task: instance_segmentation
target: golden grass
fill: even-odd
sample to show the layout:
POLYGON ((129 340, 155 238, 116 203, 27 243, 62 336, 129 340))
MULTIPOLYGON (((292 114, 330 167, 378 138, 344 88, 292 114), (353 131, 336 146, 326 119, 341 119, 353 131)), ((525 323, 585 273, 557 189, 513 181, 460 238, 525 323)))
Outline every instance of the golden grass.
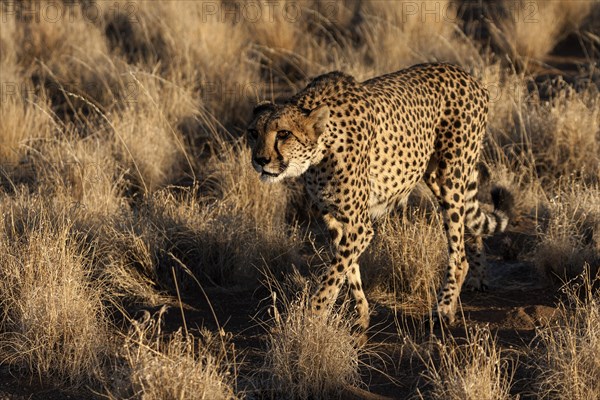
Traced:
POLYGON ((597 185, 586 187, 579 184, 566 181, 566 188, 558 192, 557 196, 550 199, 548 206, 549 218, 546 229, 541 232, 541 237, 534 256, 537 268, 546 276, 556 281, 566 281, 572 279, 581 274, 586 266, 589 274, 593 278, 598 273, 600 265, 600 191, 597 185))
MULTIPOLYGON (((389 304, 409 312, 426 313, 435 301, 437 289, 441 283, 447 257, 447 242, 443 231, 441 214, 435 210, 435 204, 431 203, 434 207, 433 213, 424 211, 425 207, 416 210, 409 208, 404 215, 396 215, 386 218, 379 224, 375 238, 361 260, 366 280, 365 284, 369 295, 384 303, 389 304)), ((428 198, 422 198, 421 206, 425 206, 428 198)), ((429 201, 435 201, 432 197, 429 201)))
POLYGON ((427 364, 427 370, 424 374, 425 382, 432 387, 425 397, 419 396, 423 398, 457 400, 462 399, 468 399, 503 400, 512 398, 510 391, 513 378, 509 370, 514 363, 505 357, 488 327, 476 327, 467 332, 466 340, 462 343, 460 339, 449 337, 442 341, 437 341, 434 346, 437 351, 439 359, 435 357, 430 359, 427 364))
MULTIPOLYGON (((264 274, 279 278, 297 265, 310 264, 315 249, 321 258, 321 243, 307 243, 310 212, 295 184, 262 186, 249 164, 250 152, 241 136, 254 103, 287 95, 303 87, 311 76, 338 68, 364 79, 419 62, 439 60, 459 63, 480 78, 491 94, 489 133, 483 159, 493 178, 517 192, 518 209, 540 223, 532 262, 545 274, 565 279, 575 276, 589 263, 593 275, 598 267, 598 184, 600 176, 600 119, 597 87, 574 88, 557 81, 548 100, 531 88, 532 77, 526 68, 515 72, 511 62, 523 65, 543 59, 566 33, 592 28, 583 20, 597 9, 596 2, 518 2, 539 7, 539 22, 532 25, 507 13, 491 27, 497 55, 487 45, 465 34, 450 2, 349 1, 330 3, 310 0, 279 2, 271 19, 268 4, 260 3, 261 18, 253 21, 241 11, 256 2, 118 2, 38 3, 40 11, 54 4, 69 7, 68 19, 20 18, 1 6, 0 81, 0 261, 1 363, 31 378, 68 387, 88 385, 116 398, 243 397, 233 359, 222 332, 163 332, 158 318, 112 324, 130 309, 175 303, 176 288, 185 296, 198 296, 198 283, 252 292, 264 274), (281 12, 286 5, 302 11, 296 20, 281 12), (101 12, 95 19, 84 12, 91 3, 101 12), (118 372, 122 388, 115 388, 109 377, 118 372), (206 4, 217 6, 216 14, 207 13, 206 4), (222 14, 226 7, 234 7, 234 14, 222 14)), ((346 386, 361 385, 359 355, 346 305, 320 320, 307 313, 307 288, 300 284, 299 297, 274 304, 263 362, 265 373, 241 379, 271 393, 297 398, 338 396, 346 386)), ((380 221, 374 241, 360 262, 374 311, 380 305, 404 312, 424 312, 433 301, 446 255, 440 217, 426 200, 405 210, 408 218, 394 216, 380 221)), ((461 344, 449 340, 422 353, 433 357, 426 376, 433 398, 505 398, 511 382, 504 357, 489 330, 476 330, 461 344)), ((562 319, 566 331, 544 330, 548 359, 540 365, 540 388, 567 398, 586 398, 583 389, 595 390, 589 359, 565 358, 575 346, 592 343, 596 302, 577 305, 574 319, 562 319), (573 397, 564 388, 580 388, 572 379, 590 383, 573 397)), ((280 297, 286 290, 271 288, 280 297)))
POLYGON ((581 274, 578 279, 569 283, 564 290, 565 297, 561 302, 557 310, 556 321, 539 330, 536 336, 540 343, 537 358, 539 392, 541 397, 553 399, 580 400, 597 399, 600 394, 600 340, 598 333, 600 326, 600 298, 597 288, 599 275, 590 275, 588 268, 585 274, 581 274))
POLYGON ((493 26, 492 33, 501 48, 513 59, 522 61, 526 64, 532 61, 540 60, 550 53, 558 41, 570 33, 578 29, 594 7, 594 2, 590 1, 512 1, 503 1, 502 11, 497 27, 493 26))
POLYGON ((224 338, 203 329, 198 338, 180 329, 164 339, 161 327, 162 316, 166 309, 162 308, 158 315, 152 317, 146 312, 141 321, 132 321, 132 327, 125 339, 123 347, 120 352, 121 363, 116 372, 117 379, 113 382, 115 389, 109 389, 109 399, 136 398, 144 400, 177 399, 201 399, 232 400, 240 397, 235 394, 234 379, 234 365, 230 365, 227 352, 229 346, 224 338))
POLYGON ((135 102, 130 102, 116 115, 112 117, 113 139, 117 154, 123 166, 127 167, 135 182, 143 192, 151 192, 180 177, 187 158, 186 150, 180 133, 175 128, 178 121, 184 116, 193 113, 193 103, 182 91, 172 87, 172 84, 164 84, 157 78, 139 79, 134 76, 138 93, 135 102), (164 101, 168 96, 170 101, 164 101))
POLYGON ((538 174, 541 178, 548 178, 553 180, 561 176, 570 176, 590 182, 600 182, 600 114, 600 105, 597 87, 590 86, 586 91, 577 92, 568 86, 561 89, 553 99, 548 102, 541 102, 531 98, 522 114, 521 127, 529 133, 523 136, 529 137, 531 149, 535 158, 536 167, 538 174))
POLYGON ((465 65, 472 64, 479 57, 477 49, 472 42, 458 34, 460 20, 457 16, 458 7, 450 1, 422 2, 412 3, 408 2, 373 1, 365 5, 366 10, 365 15, 366 22, 364 25, 368 57, 372 58, 375 68, 369 72, 370 76, 398 70, 398 59, 405 66, 424 62, 441 61, 452 62, 465 65))
POLYGON ((42 101, 31 104, 30 100, 23 97, 21 91, 28 89, 17 82, 7 82, 6 92, 0 104, 0 111, 3 115, 11 115, 11 118, 0 118, 0 160, 2 160, 2 168, 6 169, 8 173, 22 173, 19 169, 19 164, 26 164, 29 147, 32 143, 49 137, 54 129, 48 103, 42 101))
POLYGON ((266 385, 273 398, 300 399, 314 398, 318 399, 341 398, 344 390, 361 383, 358 369, 360 350, 357 346, 358 335, 351 333, 352 321, 348 316, 348 303, 336 310, 330 310, 324 315, 314 315, 308 306, 311 293, 307 284, 297 291, 292 299, 288 298, 280 284, 273 282, 277 286, 271 289, 273 304, 269 309, 272 319, 265 325, 270 330, 267 336, 267 347, 264 355, 265 363, 262 370, 266 377, 266 385))
POLYGON ((73 234, 68 212, 59 203, 54 207, 45 205, 39 200, 25 199, 22 192, 17 200, 2 199, 2 209, 10 211, 10 218, 4 219, 0 239, 0 282, 1 314, 0 325, 2 341, 0 348, 0 364, 7 363, 21 372, 37 375, 58 383, 77 385, 93 382, 112 349, 109 333, 110 329, 107 312, 103 303, 105 295, 102 281, 91 279, 92 269, 89 256, 90 249, 85 247, 82 238, 73 234))

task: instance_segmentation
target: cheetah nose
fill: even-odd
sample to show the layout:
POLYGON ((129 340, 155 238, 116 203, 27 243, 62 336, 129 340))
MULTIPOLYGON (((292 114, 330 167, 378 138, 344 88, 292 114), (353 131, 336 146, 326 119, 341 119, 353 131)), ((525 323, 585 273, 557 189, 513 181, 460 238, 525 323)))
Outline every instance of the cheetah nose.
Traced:
POLYGON ((270 158, 260 157, 255 157, 254 160, 256 163, 262 167, 263 167, 269 163, 270 162, 270 158))

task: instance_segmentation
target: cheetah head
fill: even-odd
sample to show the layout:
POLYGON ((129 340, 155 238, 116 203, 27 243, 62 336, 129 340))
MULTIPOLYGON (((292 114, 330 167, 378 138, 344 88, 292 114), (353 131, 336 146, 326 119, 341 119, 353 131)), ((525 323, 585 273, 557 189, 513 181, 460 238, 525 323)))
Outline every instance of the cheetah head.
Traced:
POLYGON ((319 147, 319 137, 326 131, 329 118, 329 109, 326 105, 322 105, 312 110, 304 110, 292 104, 278 105, 268 102, 264 102, 257 105, 254 110, 253 120, 248 127, 248 139, 252 152, 252 165, 259 174, 262 181, 272 183, 278 182, 284 178, 300 176, 312 165, 318 161, 319 147))

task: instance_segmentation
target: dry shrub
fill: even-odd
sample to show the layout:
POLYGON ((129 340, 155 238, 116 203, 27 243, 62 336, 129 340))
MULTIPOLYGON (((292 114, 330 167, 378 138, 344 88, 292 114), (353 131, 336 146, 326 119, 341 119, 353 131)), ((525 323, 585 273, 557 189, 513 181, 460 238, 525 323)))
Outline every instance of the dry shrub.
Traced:
MULTIPOLYGON (((126 185, 123 173, 108 144, 103 141, 72 140, 60 143, 65 145, 61 155, 55 159, 58 165, 58 160, 62 159, 64 168, 60 171, 64 177, 68 177, 68 184, 64 187, 68 189, 68 197, 87 212, 98 217, 116 215, 126 209, 126 201, 123 195, 126 185)), ((47 172, 51 173, 52 169, 48 168, 40 172, 41 176, 47 172)), ((49 177, 45 177, 47 183, 51 183, 49 177)), ((55 178, 54 182, 59 181, 55 178)))
POLYGON ((550 102, 531 102, 523 113, 524 128, 529 136, 531 148, 534 154, 539 175, 553 179, 560 176, 572 176, 581 178, 586 181, 596 182, 600 181, 600 103, 597 88, 591 86, 586 90, 579 92, 565 85, 558 85, 562 88, 550 102))
MULTIPOLYGON (((257 266, 268 265, 272 272, 288 270, 291 263, 297 260, 299 250, 302 246, 298 233, 298 227, 287 223, 286 214, 291 191, 287 186, 278 184, 272 185, 262 183, 250 164, 250 150, 242 141, 232 145, 225 142, 220 142, 219 149, 206 163, 206 174, 199 191, 204 194, 203 205, 211 217, 204 217, 204 237, 209 239, 203 248, 209 250, 208 254, 218 250, 218 262, 212 261, 213 265, 218 266, 236 282, 247 282, 249 277, 256 278, 257 266), (214 242, 211 246, 211 237, 214 242)), ((210 265, 210 257, 206 263, 210 265)))
POLYGON ((285 212, 291 195, 290 190, 285 184, 270 185, 261 183, 258 175, 251 165, 251 153, 249 147, 241 140, 236 144, 220 143, 219 151, 207 162, 203 186, 207 198, 216 201, 222 202, 222 207, 226 209, 236 209, 242 212, 252 223, 269 229, 276 228, 285 222, 285 212))
MULTIPOLYGON (((343 45, 338 41, 343 38, 332 36, 325 25, 331 25, 321 13, 322 8, 330 6, 311 1, 286 1, 276 4, 276 8, 266 3, 261 4, 259 17, 255 20, 245 19, 245 25, 253 44, 250 55, 258 61, 261 68, 261 73, 263 80, 269 83, 271 95, 289 95, 291 91, 295 91, 302 87, 308 78, 326 72, 334 65, 338 65, 340 50, 343 45), (322 35, 326 35, 329 40, 326 47, 321 41, 322 35)), ((341 3, 336 3, 334 8, 345 8, 341 3)), ((245 6, 258 3, 250 1, 245 1, 245 6)))
MULTIPOLYGON (((244 24, 233 19, 240 17, 240 11, 229 18, 223 12, 224 5, 218 3, 192 2, 140 2, 135 4, 133 12, 128 15, 124 13, 113 15, 107 12, 105 29, 115 49, 123 54, 139 67, 159 75, 173 84, 191 89, 200 95, 202 102, 199 106, 211 115, 218 116, 220 123, 230 127, 244 121, 251 109, 251 104, 263 93, 258 76, 258 66, 248 60, 248 33, 244 24), (213 6, 216 14, 211 13, 213 6)), ((121 8, 124 10, 131 6, 131 2, 123 2, 121 8)))
POLYGON ((530 78, 525 75, 506 68, 499 62, 492 62, 482 67, 478 74, 483 85, 488 91, 489 95, 488 133, 484 139, 484 145, 482 151, 482 162, 487 167, 488 179, 483 179, 484 174, 480 174, 480 193, 487 193, 490 185, 500 185, 509 189, 513 193, 518 194, 515 199, 515 216, 524 211, 526 213, 536 209, 545 197, 541 182, 536 167, 536 158, 534 151, 541 150, 534 146, 528 130, 524 128, 526 121, 527 115, 524 111, 532 108, 540 101, 538 97, 529 94, 528 85, 530 78))
POLYGON ((106 109, 113 105, 116 100, 121 98, 127 94, 127 83, 120 75, 125 69, 125 63, 117 57, 111 56, 103 33, 96 24, 96 20, 84 12, 78 3, 61 3, 41 1, 33 4, 14 2, 9 6, 18 9, 23 7, 25 11, 22 15, 18 12, 11 13, 10 18, 18 18, 13 42, 22 44, 16 49, 17 59, 26 76, 42 88, 52 100, 53 109, 61 116, 77 119, 84 119, 91 110, 88 101, 106 109))
POLYGON ((510 55, 512 59, 521 58, 527 63, 531 59, 543 59, 564 36, 577 29, 586 18, 594 5, 592 1, 518 1, 508 0, 503 3, 504 12, 500 13, 501 19, 497 22, 498 26, 492 25, 491 33, 500 48, 510 55))
POLYGON ((563 281, 571 279, 580 274, 588 263, 593 277, 600 269, 600 189, 596 186, 589 187, 566 180, 567 189, 559 190, 558 195, 550 200, 548 206, 549 220, 547 226, 541 235, 534 257, 535 265, 545 276, 563 281))
MULTIPOLYGON (((3 117, 0 120, 0 166, 9 177, 14 174, 17 179, 24 171, 19 171, 20 164, 28 164, 27 156, 31 147, 39 141, 50 137, 54 130, 53 122, 49 109, 49 104, 42 100, 34 102, 22 96, 21 91, 24 87, 15 82, 15 94, 2 93, 3 97, 0 102, 0 112, 3 117)), ((2 84, 13 84, 7 81, 2 84)), ((0 179, 4 180, 4 175, 0 179)))
POLYGON ((440 284, 442 276, 442 271, 447 261, 447 244, 442 227, 441 216, 435 210, 433 215, 428 215, 424 208, 407 210, 408 216, 393 215, 384 219, 377 228, 375 238, 361 259, 361 270, 366 276, 366 285, 372 296, 384 302, 389 302, 395 305, 400 304, 403 309, 421 312, 428 310, 435 298, 436 291, 440 284))
POLYGON ((260 266, 267 264, 272 271, 285 271, 297 257, 302 244, 298 237, 297 228, 289 226, 285 220, 288 192, 284 185, 267 185, 260 182, 256 174, 249 166, 250 155, 248 148, 235 146, 207 159, 200 184, 189 187, 159 189, 137 202, 135 213, 125 210, 108 217, 101 230, 94 226, 99 242, 98 258, 114 287, 115 296, 155 304, 162 299, 155 289, 173 290, 173 268, 181 290, 197 293, 197 278, 204 283, 223 285, 241 285, 248 289, 256 284, 260 266))
POLYGON ((0 239, 0 293, 2 316, 0 323, 2 338, 0 363, 9 365, 28 375, 35 376, 46 382, 60 382, 75 386, 93 382, 97 373, 108 357, 111 347, 109 336, 109 325, 103 300, 102 282, 91 279, 90 250, 84 246, 80 237, 72 233, 72 225, 68 213, 60 203, 54 206, 20 192, 16 199, 3 199, 0 205, 3 215, 11 215, 3 221, 0 239))
MULTIPOLYGON (((477 73, 483 86, 486 88, 489 94, 489 104, 488 127, 493 135, 498 135, 504 138, 511 134, 518 122, 519 115, 515 114, 526 106, 526 102, 530 100, 528 95, 529 93, 527 86, 528 78, 523 74, 519 74, 505 67, 499 62, 492 62, 484 65, 477 73)), ((511 137, 514 142, 517 138, 511 137)))
POLYGON ((156 249, 151 247, 152 243, 146 236, 134 229, 131 217, 125 218, 121 217, 119 223, 112 226, 103 227, 98 232, 97 239, 98 243, 97 266, 98 272, 106 282, 110 295, 115 303, 140 304, 155 306, 167 303, 172 303, 173 299, 166 295, 159 285, 161 281, 157 273, 155 254, 156 249))
POLYGON ((267 347, 263 369, 266 377, 266 385, 272 392, 272 398, 299 399, 318 399, 341 398, 343 390, 349 387, 356 386, 361 382, 358 369, 360 350, 356 347, 357 339, 356 335, 351 333, 352 320, 348 315, 348 302, 336 310, 329 310, 322 315, 314 315, 309 306, 309 287, 305 283, 303 288, 296 291, 296 297, 290 300, 285 294, 280 285, 276 286, 277 292, 271 291, 274 303, 272 309, 273 319, 268 323, 270 330, 267 336, 267 347), (276 293, 282 295, 281 304, 278 305, 276 293), (283 311, 279 312, 279 306, 283 306, 283 311))
MULTIPOLYGON (((302 12, 309 12, 313 5, 287 1, 277 4, 277 8, 273 8, 273 4, 270 9, 268 3, 258 3, 247 0, 241 3, 250 11, 250 6, 256 6, 257 18, 246 18, 245 20, 254 42, 272 50, 290 53, 296 52, 301 44, 306 44, 306 42, 300 33, 306 27, 306 19, 302 18, 302 12), (293 12, 300 11, 297 19, 294 13, 287 13, 288 8, 293 12), (297 7, 308 6, 302 10, 297 7)), ((227 9, 228 2, 224 1, 224 8, 227 9)), ((306 32, 309 36, 312 32, 306 32)))
POLYGON ((275 12, 265 6, 260 14, 262 19, 258 21, 246 21, 249 33, 255 45, 252 49, 252 55, 262 66, 263 81, 268 81, 272 93, 276 95, 285 94, 300 89, 309 78, 334 69, 340 69, 355 75, 359 81, 381 73, 394 71, 417 62, 432 61, 453 61, 468 65, 479 59, 477 47, 472 42, 457 34, 458 10, 451 2, 437 2, 433 4, 380 1, 324 3, 313 1, 278 3, 275 12), (298 10, 298 18, 289 17, 288 3, 292 10, 298 10), (437 10, 435 15, 426 14, 424 8, 431 9, 437 10))
MULTIPOLYGON (((252 108, 259 99, 263 99, 268 91, 268 86, 260 80, 259 67, 249 56, 250 47, 247 30, 243 28, 241 23, 233 24, 227 21, 215 21, 210 18, 205 22, 197 23, 201 11, 196 10, 196 13, 189 13, 185 10, 179 10, 179 17, 187 16, 187 32, 177 31, 173 33, 187 39, 183 41, 178 41, 178 46, 186 46, 183 51, 189 48, 190 54, 182 71, 196 71, 196 90, 199 90, 203 106, 211 115, 218 119, 219 123, 231 131, 235 131, 245 124, 251 113, 252 108)), ((175 20, 179 26, 182 17, 175 20)), ((198 8, 201 3, 192 2, 198 8)), ((177 4, 175 1, 168 4, 177 4)))
POLYGON ((142 67, 146 65, 153 67, 160 65, 162 69, 167 69, 174 56, 163 30, 164 26, 164 20, 171 18, 171 15, 165 15, 165 19, 161 18, 161 14, 167 8, 157 2, 132 2, 120 0, 114 1, 103 0, 97 3, 96 8, 100 8, 102 17, 98 26, 102 30, 113 53, 126 59, 128 63, 142 67))
POLYGON ((229 400, 238 398, 234 389, 236 376, 231 373, 235 371, 235 364, 229 360, 228 345, 224 334, 216 335, 206 330, 201 330, 199 339, 181 329, 170 335, 163 334, 161 328, 162 316, 166 309, 164 306, 154 319, 147 313, 141 321, 132 321, 132 328, 127 336, 120 354, 122 361, 116 372, 119 378, 114 384, 115 388, 108 389, 110 399, 120 399, 125 398, 147 400, 178 399, 200 399, 229 400))
POLYGON ((163 81, 158 77, 145 75, 139 78, 132 74, 137 86, 138 94, 134 101, 126 103, 122 110, 113 116, 111 124, 115 149, 122 166, 128 169, 136 185, 145 193, 151 192, 183 176, 184 170, 192 168, 186 145, 180 132, 175 128, 180 120, 185 116, 193 113, 195 104, 186 91, 163 81))
POLYGON ((514 363, 504 357, 488 327, 477 327, 468 331, 466 339, 464 343, 452 337, 446 338, 443 342, 437 341, 434 345, 438 356, 430 358, 427 364, 427 370, 424 374, 425 382, 432 387, 425 397, 419 392, 420 398, 454 400, 502 400, 511 398, 510 393, 513 377, 509 371, 514 363))
POLYGON ((9 83, 21 83, 22 68, 20 68, 18 61, 18 48, 16 39, 18 27, 16 19, 7 17, 11 13, 4 7, 0 7, 0 17, 2 21, 2 34, 0 38, 0 64, 2 75, 2 81, 4 84, 9 83))
POLYGON ((426 2, 404 2, 374 1, 365 4, 365 20, 364 31, 365 43, 369 47, 368 58, 362 62, 363 66, 373 63, 374 70, 378 73, 391 72, 410 65, 422 62, 435 61, 454 62, 463 65, 471 65, 479 59, 478 51, 471 41, 457 34, 458 30, 457 24, 461 22, 458 16, 458 6, 450 1, 426 2))
POLYGON ((0 17, 2 21, 2 36, 0 40, 0 66, 1 76, 0 99, 0 144, 0 182, 14 174, 17 179, 21 171, 17 171, 19 163, 26 162, 28 148, 34 141, 49 137, 53 129, 50 105, 46 99, 33 97, 34 87, 27 79, 25 68, 19 64, 18 55, 18 25, 15 19, 7 15, 4 7, 0 7, 0 17))
MULTIPOLYGON (((285 271, 297 257, 302 244, 294 228, 284 223, 288 196, 286 188, 281 185, 268 185, 260 183, 256 174, 243 160, 249 160, 249 149, 236 147, 210 158, 205 171, 207 175, 203 184, 175 195, 167 190, 160 191, 141 205, 139 216, 139 229, 157 261, 161 276, 171 276, 171 270, 161 271, 169 265, 179 268, 181 262, 200 278, 205 278, 212 283, 234 285, 241 284, 248 288, 257 282, 258 266, 266 264, 273 271, 285 271)), ((182 272, 182 286, 196 288, 196 282, 187 280, 187 274, 182 272)))
POLYGON ((534 204, 544 199, 544 191, 553 190, 557 179, 563 177, 592 184, 597 183, 600 179, 600 116, 597 87, 589 86, 578 92, 559 79, 551 85, 552 97, 547 101, 542 101, 536 91, 528 94, 526 76, 504 72, 497 68, 488 68, 484 72, 486 82, 492 98, 490 105, 490 135, 487 139, 484 154, 488 162, 513 171, 513 181, 519 185, 519 191, 531 199, 525 203, 534 204))
POLYGON ((35 187, 46 195, 54 197, 59 201, 70 205, 81 212, 75 216, 87 219, 94 217, 108 217, 117 213, 126 208, 126 200, 123 193, 126 187, 123 171, 113 153, 110 144, 103 140, 95 140, 81 139, 74 130, 72 125, 68 125, 63 128, 56 130, 54 135, 60 139, 36 144, 30 148, 29 166, 35 174, 35 187))
MULTIPOLYGON (((0 234, 0 295, 3 362, 48 381, 52 379, 78 384, 97 381, 94 371, 107 364, 112 344, 103 303, 134 308, 141 303, 155 306, 172 302, 173 278, 187 294, 197 294, 197 282, 251 289, 262 269, 278 276, 296 262, 304 245, 288 206, 295 185, 263 185, 251 168, 248 147, 234 139, 243 128, 255 99, 276 97, 300 89, 309 77, 338 68, 363 79, 422 61, 453 61, 474 70, 491 92, 490 131, 486 160, 493 168, 492 180, 505 179, 525 203, 547 207, 550 215, 535 256, 539 268, 565 278, 580 271, 585 262, 598 266, 598 134, 599 130, 598 93, 592 88, 576 92, 558 83, 548 103, 528 91, 531 77, 507 69, 500 58, 461 33, 461 20, 452 18, 454 2, 319 2, 315 0, 270 4, 247 1, 211 2, 40 2, 38 9, 57 6, 69 8, 63 21, 18 17, 1 6, 0 65, 3 82, 15 83, 15 94, 4 84, 0 106, 1 210, 3 230, 0 234), (568 191, 553 187, 556 177, 570 174, 583 185, 568 191), (240 9, 251 3, 261 7, 261 20, 251 21, 240 9), (300 19, 285 19, 285 4, 302 7, 300 19), (102 12, 94 21, 81 11, 85 4, 102 12), (217 14, 205 12, 214 4, 217 14), (544 203, 557 192, 554 202, 544 203)), ((345 307, 320 320, 308 314, 306 289, 297 300, 284 302, 284 311, 274 317, 265 369, 271 372, 266 385, 280 396, 325 398, 359 382, 357 354, 345 307)), ((209 386, 206 397, 234 397, 228 362, 205 332, 200 340, 182 332, 162 338, 158 320, 135 323, 120 355, 124 389, 116 395, 151 398, 193 397, 209 386)), ((447 256, 439 215, 411 210, 412 222, 396 217, 381 221, 376 238, 361 261, 370 298, 409 309, 429 309, 447 256)), ((564 34, 576 28, 591 5, 584 2, 521 2, 539 7, 540 23, 526 26, 522 20, 499 25, 498 42, 518 57, 543 57, 564 34)), ((475 367, 484 372, 477 384, 500 387, 502 367, 484 363, 480 353, 497 355, 482 344, 476 344, 469 360, 465 346, 448 345, 446 367, 437 370, 440 385, 470 381, 475 367), (463 375, 448 365, 467 365, 463 375)), ((477 332, 469 341, 489 343, 477 332)), ((437 388, 438 398, 452 392, 437 388)), ((8 2, 16 7, 29 2, 8 2)))
POLYGON ((574 184, 581 182, 594 186, 600 179, 600 115, 597 89, 592 85, 575 90, 560 79, 547 83, 550 97, 547 101, 542 100, 537 90, 529 91, 527 87, 531 80, 527 75, 515 73, 504 69, 497 63, 483 69, 482 79, 490 94, 490 133, 484 146, 484 157, 492 174, 491 181, 502 180, 504 184, 515 189, 515 193, 519 193, 517 200, 519 208, 529 211, 545 207, 549 194, 555 192, 557 179, 567 178, 574 184))
POLYGON ((540 397, 554 399, 577 400, 592 400, 600 397, 600 337, 598 333, 600 329, 600 296, 597 287, 599 276, 590 279, 589 270, 579 278, 577 284, 571 282, 564 290, 567 298, 559 304, 555 322, 540 329, 537 333, 537 338, 542 346, 538 349, 537 367, 539 372, 538 381, 540 397))

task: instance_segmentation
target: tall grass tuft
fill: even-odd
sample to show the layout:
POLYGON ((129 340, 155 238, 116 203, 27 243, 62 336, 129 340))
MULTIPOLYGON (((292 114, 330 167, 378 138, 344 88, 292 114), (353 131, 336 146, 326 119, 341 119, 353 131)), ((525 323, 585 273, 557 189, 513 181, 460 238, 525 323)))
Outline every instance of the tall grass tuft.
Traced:
POLYGON ((271 309, 272 319, 267 326, 270 330, 267 336, 267 345, 263 369, 266 376, 266 385, 274 398, 299 399, 313 398, 317 399, 340 398, 345 390, 361 383, 358 369, 360 349, 356 347, 358 337, 350 332, 352 320, 348 316, 347 302, 340 310, 331 310, 323 315, 314 315, 309 306, 310 293, 308 285, 304 285, 295 298, 291 299, 284 294, 281 285, 276 285, 276 291, 272 291, 273 305, 271 309), (278 301, 276 293, 281 295, 282 299, 278 301))
POLYGON ((232 400, 240 398, 235 392, 235 368, 227 352, 231 350, 224 337, 206 330, 200 332, 199 338, 180 329, 169 335, 163 334, 161 326, 163 313, 166 309, 162 308, 156 316, 152 317, 146 312, 140 321, 132 321, 132 327, 124 340, 123 346, 119 353, 120 363, 116 374, 117 378, 113 383, 114 388, 108 388, 109 399, 132 398, 146 400, 177 399, 197 399, 232 400))
POLYGON ((426 397, 420 396, 422 398, 459 400, 460 399, 476 400, 480 399, 489 400, 503 400, 512 398, 510 394, 513 377, 509 369, 513 364, 510 359, 505 358, 489 328, 476 327, 467 332, 466 342, 462 343, 457 339, 450 337, 443 341, 435 343, 436 354, 439 354, 439 360, 433 356, 427 364, 427 370, 424 374, 425 381, 431 388, 426 397))
POLYGON ((84 245, 84 240, 72 232, 73 224, 61 203, 53 207, 38 200, 24 200, 23 193, 16 200, 3 199, 1 204, 4 215, 9 214, 2 222, 0 240, 0 299, 0 334, 2 338, 0 348, 0 362, 20 372, 37 376, 44 382, 74 386, 97 383, 97 375, 107 360, 113 347, 110 337, 111 330, 107 310, 103 302, 106 295, 101 281, 92 279, 91 250, 84 245))
POLYGON ((588 265, 588 271, 592 277, 598 273, 600 266, 600 191, 597 186, 586 186, 566 180, 566 188, 559 191, 557 195, 549 200, 548 208, 549 218, 546 227, 540 234, 539 243, 534 253, 534 262, 539 271, 545 276, 555 281, 567 281, 581 274, 588 265))
POLYGON ((600 395, 600 338, 598 334, 600 327, 600 296, 597 288, 599 276, 590 276, 588 269, 585 274, 580 275, 578 279, 567 285, 564 289, 565 299, 561 301, 558 308, 555 322, 538 330, 537 335, 540 345, 537 354, 537 364, 539 375, 537 381, 540 395, 544 398, 572 400, 588 400, 597 399, 600 395))
POLYGON ((523 61, 525 66, 529 63, 541 60, 550 53, 556 44, 568 34, 578 29, 592 10, 595 2, 581 1, 558 1, 544 2, 540 1, 528 2, 523 0, 515 1, 506 0, 499 4, 492 4, 504 11, 496 14, 501 16, 496 25, 492 25, 491 33, 500 48, 514 60, 523 61))
POLYGON ((437 289, 441 283, 442 271, 447 261, 447 242, 443 232, 441 215, 434 210, 432 216, 423 208, 416 210, 408 207, 406 214, 391 216, 380 221, 374 240, 361 259, 361 271, 364 271, 366 288, 370 295, 382 302, 416 312, 424 312, 429 309, 435 300, 437 289))

